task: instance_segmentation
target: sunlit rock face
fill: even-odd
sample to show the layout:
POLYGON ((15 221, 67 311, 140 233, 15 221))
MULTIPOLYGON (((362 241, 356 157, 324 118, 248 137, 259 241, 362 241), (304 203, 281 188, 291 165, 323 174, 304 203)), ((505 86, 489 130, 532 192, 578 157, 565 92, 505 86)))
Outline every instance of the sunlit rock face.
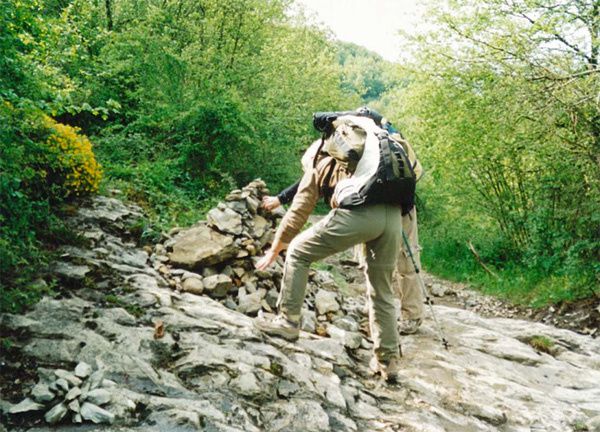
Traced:
POLYGON ((253 327, 254 315, 274 313, 282 274, 282 259, 266 272, 255 271, 253 266, 272 236, 278 217, 263 213, 258 204, 267 191, 264 183, 257 181, 228 195, 210 220, 165 235, 161 243, 143 249, 137 246, 127 228, 141 216, 141 209, 112 198, 100 197, 74 215, 69 223, 88 240, 85 245, 67 247, 61 252, 56 298, 46 297, 25 315, 1 315, 0 328, 19 345, 22 355, 36 365, 37 380, 24 388, 21 400, 0 400, 1 420, 9 429, 35 431, 73 431, 72 422, 81 422, 90 430, 117 431, 489 431, 548 431, 595 430, 600 412, 600 343, 595 339, 545 325, 510 319, 487 319, 467 310, 434 305, 434 310, 450 341, 450 350, 444 349, 429 315, 417 334, 401 338, 404 368, 398 385, 388 385, 368 370, 373 345, 368 332, 366 299, 362 290, 351 281, 349 259, 330 268, 317 267, 310 276, 300 337, 296 343, 264 336, 253 327), (225 238, 227 252, 202 253, 188 245, 189 261, 177 258, 185 243, 199 238, 198 250, 218 236, 225 238), (69 266, 85 266, 87 270, 81 279, 77 271, 64 271, 69 266), (533 340, 549 340, 543 353, 533 340))

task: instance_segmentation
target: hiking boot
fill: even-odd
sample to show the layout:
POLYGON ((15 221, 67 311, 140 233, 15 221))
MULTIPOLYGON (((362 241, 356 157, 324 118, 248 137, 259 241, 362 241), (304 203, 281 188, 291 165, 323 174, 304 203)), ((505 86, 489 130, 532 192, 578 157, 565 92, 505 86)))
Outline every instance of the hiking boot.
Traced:
POLYGON ((394 355, 386 361, 382 361, 378 360, 375 356, 371 359, 370 366, 371 370, 376 373, 379 373, 386 382, 392 384, 398 383, 398 379, 400 374, 401 368, 401 359, 400 355, 394 355))
POLYGON ((400 335, 405 335, 412 334, 416 333, 419 329, 422 323, 422 318, 417 318, 419 319, 414 319, 402 320, 399 322, 399 326, 398 330, 400 335))
POLYGON ((253 322, 256 328, 266 334, 273 336, 278 336, 290 341, 294 341, 298 339, 299 335, 299 323, 295 323, 289 320, 284 315, 280 314, 271 320, 261 319, 257 319, 253 322))

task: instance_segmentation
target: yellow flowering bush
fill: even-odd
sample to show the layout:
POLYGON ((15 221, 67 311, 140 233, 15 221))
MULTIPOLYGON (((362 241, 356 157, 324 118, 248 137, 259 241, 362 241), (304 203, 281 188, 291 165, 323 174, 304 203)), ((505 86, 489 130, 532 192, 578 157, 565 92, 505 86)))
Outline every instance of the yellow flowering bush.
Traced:
POLYGON ((79 196, 96 192, 97 193, 102 174, 102 170, 100 165, 95 158, 90 140, 84 135, 79 134, 79 129, 64 124, 58 123, 49 117, 45 117, 45 125, 51 132, 46 142, 50 149, 57 154, 60 173, 62 177, 63 185, 67 192, 67 195, 74 195, 79 196))

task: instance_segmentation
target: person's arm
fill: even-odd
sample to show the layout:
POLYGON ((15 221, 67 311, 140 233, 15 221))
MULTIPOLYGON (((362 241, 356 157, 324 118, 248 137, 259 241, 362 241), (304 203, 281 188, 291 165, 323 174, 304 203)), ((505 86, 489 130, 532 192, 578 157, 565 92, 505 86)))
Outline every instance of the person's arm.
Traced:
POLYGON ((263 270, 275 261, 279 253, 287 247, 291 241, 300 231, 317 204, 319 198, 318 173, 318 169, 311 169, 306 171, 299 183, 297 192, 293 199, 291 206, 282 220, 278 228, 274 239, 270 248, 260 260, 256 263, 256 269, 263 270))
POLYGON ((291 202, 293 198, 297 192, 301 178, 297 182, 289 186, 283 190, 276 196, 264 196, 262 199, 262 206, 268 211, 273 211, 281 205, 291 202))
POLYGON ((301 177, 297 182, 289 186, 280 192, 277 196, 279 200, 280 204, 286 204, 291 202, 298 191, 299 186, 301 181, 301 177))
POLYGON ((311 169, 305 173, 300 182, 298 187, 298 191, 294 197, 288 210, 282 220, 277 230, 273 243, 289 244, 294 237, 299 233, 307 221, 310 215, 316 206, 320 195, 318 180, 318 169, 311 169))

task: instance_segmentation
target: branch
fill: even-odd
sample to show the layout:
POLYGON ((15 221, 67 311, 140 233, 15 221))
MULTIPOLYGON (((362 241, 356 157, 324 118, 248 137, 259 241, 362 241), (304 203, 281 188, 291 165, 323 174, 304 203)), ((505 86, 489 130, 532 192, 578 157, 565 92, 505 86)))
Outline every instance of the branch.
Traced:
POLYGON ((489 269, 482 260, 480 256, 475 249, 470 239, 467 243, 469 249, 472 253, 478 262, 486 272, 498 280, 500 279, 498 275, 489 269))
MULTIPOLYGON (((586 59, 588 63, 592 63, 592 59, 584 52, 577 46, 572 44, 557 32, 552 32, 552 34, 556 39, 582 56, 586 59)), ((521 12, 517 14, 522 17, 532 24, 532 25, 536 25, 536 21, 524 13, 521 12)))
POLYGON ((528 58, 511 51, 505 48, 494 45, 489 42, 476 38, 465 33, 460 30, 457 26, 450 22, 446 22, 450 29, 460 36, 477 44, 482 45, 491 49, 498 52, 503 53, 509 57, 505 60, 511 59, 511 58, 525 63, 534 68, 541 68, 544 67, 528 58))
POLYGON ((509 55, 514 58, 519 58, 518 55, 504 48, 499 47, 491 44, 490 43, 476 38, 468 35, 463 32, 456 26, 452 22, 447 22, 450 29, 454 31, 460 36, 467 39, 492 49, 509 55))

